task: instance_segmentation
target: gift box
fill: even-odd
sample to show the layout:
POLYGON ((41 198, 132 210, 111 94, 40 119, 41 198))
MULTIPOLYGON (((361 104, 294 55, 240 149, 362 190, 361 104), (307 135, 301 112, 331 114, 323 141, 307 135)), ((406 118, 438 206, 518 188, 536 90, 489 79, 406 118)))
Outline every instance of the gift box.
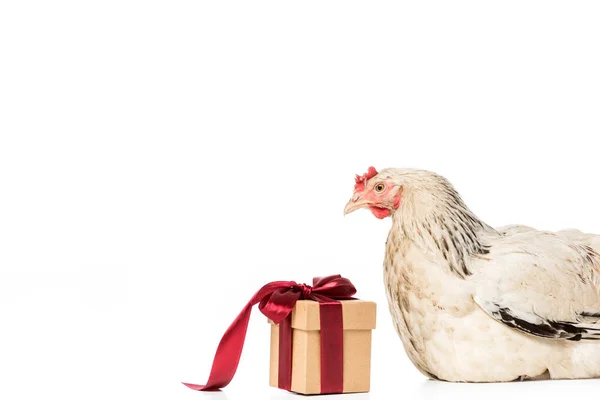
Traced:
POLYGON ((371 330, 375 328, 375 303, 354 299, 356 289, 351 281, 338 275, 314 278, 312 286, 291 281, 275 281, 266 284, 257 291, 227 329, 218 345, 207 384, 183 383, 189 388, 200 391, 220 390, 228 385, 235 375, 243 348, 252 307, 258 304, 260 310, 272 323, 271 336, 270 385, 281 389, 304 394, 315 394, 365 392, 369 391, 370 373, 371 330))
MULTIPOLYGON (((341 343, 334 343, 333 346, 341 346, 342 354, 328 354, 327 349, 321 348, 321 333, 320 306, 319 302, 308 300, 298 300, 290 316, 291 338, 291 373, 290 391, 304 394, 318 394, 328 392, 322 390, 322 384, 321 357, 335 357, 330 362, 341 367, 342 388, 335 393, 369 392, 370 385, 371 336, 376 324, 376 304, 372 302, 359 300, 340 300, 342 321, 341 343)), ((270 364, 270 385, 274 387, 281 387, 279 380, 279 373, 280 326, 269 319, 271 326, 270 364)), ((335 373, 326 379, 337 379, 335 373)))

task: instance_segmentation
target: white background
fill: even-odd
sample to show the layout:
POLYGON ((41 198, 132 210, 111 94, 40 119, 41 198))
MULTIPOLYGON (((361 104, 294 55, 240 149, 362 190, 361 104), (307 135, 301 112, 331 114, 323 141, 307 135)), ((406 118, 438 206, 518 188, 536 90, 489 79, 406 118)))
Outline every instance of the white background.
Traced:
POLYGON ((268 325, 255 309, 237 376, 223 393, 197 393, 178 382, 205 383, 219 337, 256 289, 270 280, 309 282, 313 276, 340 273, 357 284, 359 297, 379 303, 378 325, 373 342, 372 393, 347 397, 363 399, 557 397, 600 390, 600 381, 525 383, 493 385, 448 384, 428 381, 410 364, 393 329, 385 301, 381 267, 389 220, 380 221, 364 210, 344 218, 342 211, 352 192, 354 174, 365 172, 368 166, 429 168, 451 179, 475 213, 491 225, 522 223, 545 229, 572 227, 600 233, 598 201, 600 110, 600 4, 595 1, 380 1, 102 1, 2 1, 0 12, 0 397, 15 399, 47 398, 76 399, 285 399, 298 397, 268 387, 268 325))

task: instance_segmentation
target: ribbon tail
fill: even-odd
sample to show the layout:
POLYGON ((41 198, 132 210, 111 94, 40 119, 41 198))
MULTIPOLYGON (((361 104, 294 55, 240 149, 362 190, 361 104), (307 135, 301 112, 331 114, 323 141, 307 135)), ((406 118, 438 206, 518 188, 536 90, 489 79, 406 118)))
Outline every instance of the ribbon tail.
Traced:
POLYGON ((194 390, 202 391, 217 390, 226 386, 230 383, 234 376, 238 366, 245 340, 249 319, 251 312, 252 303, 248 303, 229 327, 223 336, 217 348, 210 374, 207 383, 202 385, 183 383, 187 387, 194 390))
MULTIPOLYGON (((205 389, 206 385, 201 385, 188 383, 182 382, 183 384, 184 385, 193 390, 202 391, 207 391, 210 389, 205 389)), ((217 390, 219 389, 214 389, 217 390)))
MULTIPOLYGON (((293 282, 278 281, 267 284, 260 289, 252 298, 228 328, 224 334, 217 348, 208 380, 206 384, 202 385, 187 383, 182 383, 187 387, 194 390, 205 391, 217 390, 227 386, 233 378, 237 369, 243 348, 252 307, 270 294, 279 289, 289 287, 293 282)), ((292 304, 288 312, 292 310, 293 304, 292 304)))

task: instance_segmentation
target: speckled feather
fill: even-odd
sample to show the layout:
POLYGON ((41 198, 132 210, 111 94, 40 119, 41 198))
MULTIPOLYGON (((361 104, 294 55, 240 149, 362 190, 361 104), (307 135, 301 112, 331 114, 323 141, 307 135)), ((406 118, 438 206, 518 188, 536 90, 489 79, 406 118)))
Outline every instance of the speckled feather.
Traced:
POLYGON ((452 381, 487 382, 545 378, 559 379, 600 377, 600 320, 600 255, 593 249, 600 250, 600 237, 572 230, 549 233, 518 225, 495 229, 480 220, 469 210, 447 179, 430 172, 417 170, 385 169, 365 183, 367 191, 380 181, 391 180, 402 189, 402 203, 391 215, 393 222, 386 244, 384 277, 390 311, 397 331, 412 362, 422 373, 431 378, 452 381))

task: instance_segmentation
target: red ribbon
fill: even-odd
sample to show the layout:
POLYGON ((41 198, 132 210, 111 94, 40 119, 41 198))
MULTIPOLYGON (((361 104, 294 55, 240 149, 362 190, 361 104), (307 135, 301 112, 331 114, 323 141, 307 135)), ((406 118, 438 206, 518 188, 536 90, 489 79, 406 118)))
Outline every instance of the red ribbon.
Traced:
POLYGON ((225 332, 218 346, 207 384, 202 385, 183 383, 191 389, 202 391, 217 390, 228 385, 233 378, 238 366, 245 338, 252 307, 259 303, 259 310, 273 322, 280 325, 279 372, 278 386, 283 389, 291 390, 291 311, 298 300, 305 299, 319 302, 321 329, 321 393, 341 393, 343 389, 343 326, 341 305, 337 300, 350 300, 356 292, 356 288, 349 280, 338 275, 333 275, 327 277, 313 278, 313 287, 291 281, 277 281, 266 284, 255 294, 225 332))

